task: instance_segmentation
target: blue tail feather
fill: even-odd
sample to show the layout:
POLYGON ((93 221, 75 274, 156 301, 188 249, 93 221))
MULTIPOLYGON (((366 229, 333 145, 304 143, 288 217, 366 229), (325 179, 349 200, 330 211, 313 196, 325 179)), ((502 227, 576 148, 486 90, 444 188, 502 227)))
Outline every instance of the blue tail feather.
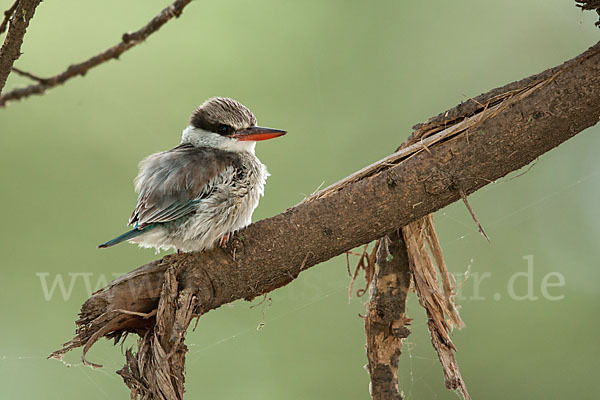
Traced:
POLYGON ((141 234, 154 227, 153 225, 141 229, 135 228, 105 243, 99 245, 98 248, 106 248, 136 237, 141 234))

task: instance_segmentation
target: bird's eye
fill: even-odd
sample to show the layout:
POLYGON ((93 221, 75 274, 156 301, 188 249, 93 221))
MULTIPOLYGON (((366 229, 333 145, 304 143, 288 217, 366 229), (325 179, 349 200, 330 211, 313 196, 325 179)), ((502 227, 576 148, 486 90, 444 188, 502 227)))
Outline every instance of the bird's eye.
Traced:
POLYGON ((231 127, 225 124, 219 124, 217 128, 219 134, 223 135, 227 134, 231 132, 231 127))

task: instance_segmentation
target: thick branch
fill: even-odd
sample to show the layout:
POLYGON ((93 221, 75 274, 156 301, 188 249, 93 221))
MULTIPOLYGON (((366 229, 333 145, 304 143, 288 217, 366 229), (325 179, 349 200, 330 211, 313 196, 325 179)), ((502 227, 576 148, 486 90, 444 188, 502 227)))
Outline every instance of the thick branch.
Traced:
POLYGON ((83 76, 91 69, 99 65, 112 59, 118 59, 121 54, 144 41, 148 36, 157 31, 166 23, 174 17, 179 17, 184 9, 192 0, 175 0, 171 5, 164 9, 155 17, 143 27, 132 33, 127 33, 123 34, 121 41, 115 45, 96 55, 80 63, 71 65, 64 71, 58 74, 45 79, 39 83, 10 91, 0 96, 0 107, 4 107, 7 102, 24 98, 34 94, 42 94, 48 89, 62 84, 68 80, 79 75, 83 76))
POLYGON ((13 7, 5 12, 5 18, 9 18, 12 13, 12 17, 7 35, 0 51, 0 94, 2 91, 15 60, 21 56, 21 47, 29 22, 33 16, 36 8, 42 0, 20 0, 13 5, 13 7))
POLYGON ((580 56, 560 66, 502 89, 495 90, 492 98, 460 117, 456 108, 447 113, 456 117, 453 121, 437 122, 433 119, 419 129, 423 141, 404 149, 334 185, 281 214, 253 224, 236 235, 227 250, 216 248, 207 252, 170 255, 141 267, 113 281, 107 288, 91 297, 83 306, 76 337, 52 356, 59 356, 73 347, 84 346, 85 351, 101 336, 118 336, 126 331, 145 332, 155 322, 130 313, 149 313, 157 308, 165 271, 171 266, 178 265, 180 287, 193 290, 198 302, 197 313, 201 314, 237 299, 250 299, 285 285, 297 277, 300 272, 359 245, 370 242, 460 199, 460 191, 469 194, 513 171, 522 167, 597 122, 600 114, 600 43, 580 56))

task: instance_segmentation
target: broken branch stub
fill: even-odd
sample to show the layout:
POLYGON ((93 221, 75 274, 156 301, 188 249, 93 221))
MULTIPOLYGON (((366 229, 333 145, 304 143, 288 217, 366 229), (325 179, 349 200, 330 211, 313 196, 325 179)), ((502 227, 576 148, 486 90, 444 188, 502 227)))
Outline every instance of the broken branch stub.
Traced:
POLYGON ((132 398, 169 400, 173 399, 179 400, 183 399, 185 376, 185 357, 188 350, 184 342, 185 333, 194 315, 197 302, 192 289, 179 287, 178 267, 170 267, 166 272, 157 311, 155 324, 150 328, 138 339, 136 354, 130 348, 126 353, 127 364, 118 372, 130 390, 132 398))
POLYGON ((371 379, 371 395, 374 400, 398 400, 403 399, 398 385, 398 361, 401 354, 403 339, 407 337, 410 333, 408 326, 412 320, 406 316, 406 302, 411 280, 411 275, 403 237, 396 231, 380 240, 377 252, 377 270, 370 284, 371 297, 367 307, 367 314, 365 318, 366 349, 368 362, 367 366, 371 379))

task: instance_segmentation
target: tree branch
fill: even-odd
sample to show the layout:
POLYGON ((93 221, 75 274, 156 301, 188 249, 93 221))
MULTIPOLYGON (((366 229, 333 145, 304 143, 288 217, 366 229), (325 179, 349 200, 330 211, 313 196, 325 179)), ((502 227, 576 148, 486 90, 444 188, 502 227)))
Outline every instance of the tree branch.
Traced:
POLYGON ((191 0, 175 0, 172 4, 164 9, 155 17, 143 27, 132 33, 124 33, 120 42, 98 54, 82 62, 69 66, 65 71, 45 79, 36 84, 12 90, 0 96, 0 107, 4 107, 9 101, 18 100, 36 94, 42 94, 47 90, 51 88, 62 84, 68 80, 79 75, 83 76, 91 69, 99 65, 112 59, 118 59, 121 54, 144 41, 149 36, 160 29, 162 26, 174 17, 179 17, 191 0))
POLYGON ((21 0, 15 2, 11 8, 5 12, 5 18, 3 24, 9 19, 11 14, 13 15, 10 24, 7 35, 0 51, 0 92, 1 94, 8 76, 15 61, 21 54, 21 47, 29 22, 33 17, 36 8, 39 4, 41 0, 21 0))
POLYGON ((411 281, 411 277, 406 247, 402 236, 396 231, 381 239, 377 253, 377 263, 378 269, 371 283, 371 298, 367 306, 368 310, 365 320, 366 346, 369 372, 371 379, 370 391, 374 400, 398 400, 402 399, 398 384, 398 361, 401 353, 402 339, 407 338, 411 331, 407 326, 412 320, 406 316, 406 301, 411 281))
POLYGON ((48 81, 48 79, 39 77, 38 76, 33 74, 26 71, 21 70, 13 66, 12 71, 19 75, 23 76, 40 83, 43 84, 48 81))
POLYGON ((14 12, 19 2, 19 0, 15 0, 15 1, 11 7, 4 12, 4 17, 2 21, 2 23, 0 23, 0 35, 4 33, 6 30, 8 23, 14 12))
MULTIPOLYGON (((575 0, 577 4, 577 7, 579 7, 583 10, 595 10, 599 16, 600 19, 600 0, 575 0)), ((595 23, 596 26, 600 27, 600 20, 595 23)))
MULTIPOLYGON (((419 138, 418 143, 411 145, 331 186, 281 214, 255 223, 235 235, 227 249, 216 248, 206 252, 171 255, 145 265, 117 279, 84 303, 77 324, 76 337, 50 356, 59 357, 71 349, 83 346, 83 355, 100 337, 119 338, 127 332, 136 332, 143 338, 152 337, 165 338, 161 326, 174 326, 172 317, 160 312, 163 302, 175 298, 179 300, 174 312, 187 316, 181 320, 189 324, 189 304, 195 304, 193 313, 199 315, 238 299, 251 299, 285 285, 297 277, 304 270, 353 248, 386 235, 461 198, 461 192, 469 194, 515 170, 520 168, 597 122, 600 114, 600 42, 581 55, 560 66, 482 95, 418 126, 412 137, 419 138), (165 285, 165 272, 174 271, 178 285, 165 285), (135 313, 153 315, 147 319, 135 313)), ((152 362, 169 361, 156 353, 161 349, 153 346, 151 351, 138 352, 136 360, 127 359, 131 370, 152 362)), ((188 325, 177 328, 161 346, 185 352, 180 339, 188 325)), ((177 371, 177 364, 169 364, 170 371, 177 371)), ((144 387, 155 385, 155 380, 144 387)))

